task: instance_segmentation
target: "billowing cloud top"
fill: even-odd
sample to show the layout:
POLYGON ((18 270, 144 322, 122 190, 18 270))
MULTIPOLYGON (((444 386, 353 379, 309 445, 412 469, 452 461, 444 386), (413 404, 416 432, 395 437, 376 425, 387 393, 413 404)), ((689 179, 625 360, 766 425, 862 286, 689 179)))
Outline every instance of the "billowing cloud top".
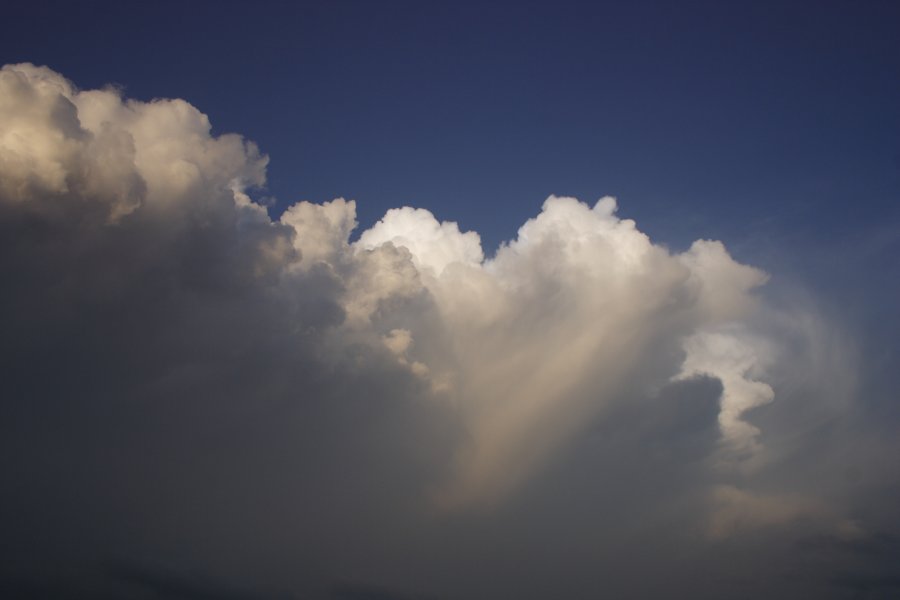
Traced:
MULTIPOLYGON (((471 538, 442 538, 447 521, 503 512, 549 485, 571 486, 565 466, 596 463, 598 505, 626 520, 604 526, 618 543, 654 520, 666 545, 700 539, 711 545, 755 531, 801 523, 842 544, 868 535, 840 497, 809 493, 817 485, 779 475, 799 432, 750 422, 751 409, 778 404, 813 406, 805 411, 814 420, 844 402, 850 391, 815 378, 853 369, 845 353, 812 357, 807 349, 833 334, 807 305, 773 308, 758 294, 767 274, 732 259, 722 242, 701 240, 680 254, 655 244, 629 220, 618 217, 616 200, 607 196, 591 206, 573 198, 553 197, 487 260, 477 236, 420 208, 394 208, 351 243, 356 218, 354 201, 296 202, 275 221, 247 193, 265 182, 266 157, 238 135, 211 136, 208 118, 183 100, 126 101, 117 89, 82 91, 48 68, 21 64, 0 70, 0 266, 3 278, 6 446, 30 471, 71 444, 83 486, 51 476, 51 493, 114 512, 113 521, 184 514, 178 496, 209 498, 192 480, 212 481, 246 510, 268 512, 245 488, 293 499, 274 503, 279 526, 254 513, 253 526, 324 541, 346 526, 367 540, 354 542, 370 553, 383 527, 426 531, 401 536, 412 547, 471 546, 471 538), (103 469, 123 475, 127 499, 110 504, 103 469), (160 483, 161 507, 148 510, 140 496, 170 470, 174 482, 160 483), (348 525, 332 505, 358 508, 348 525), (231 470, 204 458, 217 453, 227 456, 231 470), (121 452, 126 464, 110 465, 106 452, 121 452), (621 506, 641 504, 642 514, 627 516, 621 506), (192 429, 219 431, 197 442, 192 429), (825 399, 816 406, 802 404, 816 394, 825 399), (635 476, 657 484, 635 485, 635 476)), ((376 559, 326 544, 319 558, 334 578, 371 568, 392 585, 429 589, 421 580, 402 578, 376 559)), ((164 533, 147 543, 105 532, 91 542, 99 549, 122 541, 135 554, 166 546, 164 533)), ((490 595, 477 578, 445 588, 468 596, 490 595)), ((42 488, 23 484, 15 502, 31 502, 42 488)), ((68 507, 47 509, 60 522, 72 517, 68 507)), ((28 525, 13 530, 27 539, 28 525)))

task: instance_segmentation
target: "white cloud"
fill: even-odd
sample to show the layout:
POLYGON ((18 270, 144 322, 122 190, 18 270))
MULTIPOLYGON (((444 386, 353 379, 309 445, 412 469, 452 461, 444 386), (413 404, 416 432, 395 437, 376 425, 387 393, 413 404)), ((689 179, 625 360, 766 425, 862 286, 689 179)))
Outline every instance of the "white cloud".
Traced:
POLYGON ((697 333, 686 340, 685 349, 687 354, 679 378, 687 378, 699 375, 709 375, 719 379, 723 386, 719 422, 724 436, 738 454, 746 456, 756 449, 759 429, 741 419, 745 412, 773 401, 775 392, 769 384, 754 378, 762 375, 761 353, 765 352, 764 344, 757 343, 755 349, 752 343, 753 338, 740 330, 731 329, 697 333))
MULTIPOLYGON (((436 337, 427 323, 429 352, 421 354, 421 362, 446 381, 456 382, 448 390, 466 425, 469 438, 457 455, 454 479, 440 492, 440 500, 449 505, 494 502, 516 487, 571 437, 597 417, 615 398, 651 384, 660 385, 681 368, 697 374, 696 335, 723 322, 747 316, 754 305, 751 291, 766 280, 761 272, 733 261, 719 242, 698 242, 684 255, 674 255, 655 245, 630 221, 615 217, 616 200, 604 197, 593 208, 572 198, 548 198, 540 215, 524 224, 517 238, 501 248, 494 259, 483 263, 476 238, 459 232, 454 224, 438 224, 428 211, 394 210, 360 237, 360 249, 379 250, 391 244, 410 249, 413 264, 419 266, 421 278, 407 277, 404 281, 414 290, 419 280, 436 306, 429 319, 440 321, 440 335, 436 337), (688 362, 680 366, 676 352, 668 355, 669 364, 659 365, 663 352, 677 347, 687 341, 688 362)), ((701 371, 727 378, 721 418, 727 437, 742 425, 738 387, 743 382, 722 369, 701 371)), ((421 340, 419 318, 410 318, 404 330, 411 340, 421 340)), ((389 281, 397 272, 393 269, 385 276, 367 269, 364 277, 389 281)))
POLYGON ((23 64, 5 66, 0 73, 0 112, 4 117, 0 124, 0 164, 3 170, 2 195, 5 201, 26 201, 36 194, 71 195, 100 200, 107 205, 109 218, 115 220, 145 202, 152 205, 189 204, 192 198, 205 198, 210 190, 231 195, 264 182, 267 158, 260 155, 256 147, 236 135, 211 136, 208 117, 183 100, 157 100, 152 102, 124 101, 115 89, 80 92, 60 75, 44 67, 23 64))
POLYGON ((474 232, 461 233, 456 222, 438 222, 428 210, 406 207, 388 210, 383 218, 360 236, 357 246, 363 249, 370 250, 389 242, 398 247, 404 247, 410 251, 414 264, 421 270, 426 270, 435 275, 440 275, 447 266, 453 263, 477 265, 484 259, 478 234, 474 232))
MULTIPOLYGON (((97 357, 96 364, 122 362, 129 393, 139 397, 182 386, 205 398, 208 385, 230 401, 252 403, 258 394, 229 389, 220 383, 237 373, 275 397, 303 396, 310 388, 331 403, 352 405, 375 388, 380 395, 366 400, 373 409, 413 395, 417 404, 444 416, 453 433, 441 442, 427 439, 407 454, 439 457, 430 467, 429 485, 415 491, 444 507, 462 510, 502 504, 553 464, 579 436, 628 402, 668 415, 659 403, 673 380, 708 375, 722 382, 717 420, 726 452, 703 457, 713 460, 753 457, 765 450, 766 432, 749 411, 780 400, 779 391, 821 388, 844 354, 824 352, 828 328, 801 303, 790 311, 770 308, 755 291, 768 280, 764 272, 734 260, 721 242, 701 240, 680 254, 653 243, 631 220, 618 217, 616 200, 606 196, 593 205, 554 195, 487 261, 477 236, 418 208, 393 209, 350 244, 357 222, 355 201, 340 198, 323 204, 296 202, 275 221, 249 197, 248 188, 265 184, 266 157, 237 135, 211 136, 208 117, 182 100, 126 101, 116 89, 81 91, 52 70, 25 64, 0 70, 0 224, 4 229, 2 262, 11 290, 4 298, 10 337, 22 356, 58 348, 97 357), (105 332, 92 342, 72 331, 105 332), (805 357, 789 359, 795 374, 782 364, 792 351, 805 357)), ((794 491, 788 504, 732 486, 714 491, 716 532, 738 531, 734 521, 749 509, 756 523, 782 523, 815 507, 794 491)), ((412 437, 417 422, 396 435, 412 437)), ((711 469, 708 479, 728 476, 711 469)))
MULTIPOLYGON (((439 496, 442 503, 459 506, 496 502, 519 486, 618 398, 664 386, 675 375, 711 374, 722 379, 724 387, 720 421, 725 438, 751 443, 757 430, 740 419, 746 410, 773 399, 771 386, 745 377, 754 364, 741 328, 732 328, 727 338, 711 331, 749 316, 757 302, 752 291, 767 280, 761 271, 734 261, 720 242, 699 241, 681 255, 654 244, 631 220, 618 218, 616 200, 607 196, 591 207, 573 198, 552 197, 491 260, 485 261, 477 232, 461 232, 455 222, 439 222, 427 209, 394 208, 350 245, 349 238, 356 225, 355 202, 339 199, 319 205, 301 201, 287 209, 276 224, 247 197, 246 187, 264 184, 266 158, 237 135, 211 136, 208 117, 182 100, 125 101, 116 90, 82 91, 46 67, 6 66, 0 74, 4 116, 0 150, 5 202, 34 203, 50 213, 66 203, 83 202, 104 211, 108 228, 153 224, 158 244, 172 244, 183 231, 216 249, 202 268, 215 270, 224 257, 249 266, 243 286, 263 278, 289 306, 308 294, 310 277, 330 282, 326 300, 340 306, 344 319, 326 332, 320 354, 338 358, 361 346, 393 355, 396 364, 430 383, 431 402, 453 405, 466 432, 439 496)), ((170 264, 196 260, 172 245, 170 264)), ((233 265, 220 275, 225 282, 238 276, 233 265)))
MULTIPOLYGON (((168 551, 184 548, 185 530, 213 557, 220 551, 216 533, 246 526, 253 540, 299 538, 297 545, 265 547, 267 566, 299 551, 309 562, 363 570, 380 561, 403 567, 402 579, 436 557, 496 565, 497 555, 530 559, 532 582, 548 572, 546 543, 615 555, 623 548, 639 555, 659 541, 657 573, 666 573, 671 550, 807 531, 855 544, 871 530, 871 502, 839 482, 853 480, 884 497, 865 470, 895 471, 895 437, 889 427, 863 439, 864 420, 843 419, 858 405, 860 351, 811 298, 793 293, 776 302, 761 289, 768 275, 733 258, 720 241, 700 240, 680 254, 654 243, 606 197, 593 204, 554 195, 488 260, 477 236, 420 208, 393 209, 351 244, 357 222, 355 201, 297 202, 274 221, 248 190, 265 183, 266 157, 237 135, 212 136, 207 116, 182 100, 128 101, 115 89, 82 91, 48 68, 14 64, 0 69, 0 270, 5 286, 0 301, 0 393, 6 400, 0 443, 22 472, 54 464, 59 473, 10 487, 11 505, 36 512, 62 510, 45 498, 85 498, 74 513, 123 531, 150 516, 179 526, 169 539, 154 530, 151 542, 168 551), (127 482, 123 499, 107 493, 112 480, 127 482), (507 520, 481 519, 486 508, 505 514, 507 520), (78 478, 96 482, 73 493, 78 478), (204 506, 200 519, 189 507, 204 506)), ((479 596, 478 584, 454 573, 448 585, 465 597, 479 596)), ((881 522, 896 522, 894 503, 882 501, 881 516, 881 522)), ((498 589, 517 590, 518 574, 498 589)), ((27 527, 12 536, 30 541, 27 527)))

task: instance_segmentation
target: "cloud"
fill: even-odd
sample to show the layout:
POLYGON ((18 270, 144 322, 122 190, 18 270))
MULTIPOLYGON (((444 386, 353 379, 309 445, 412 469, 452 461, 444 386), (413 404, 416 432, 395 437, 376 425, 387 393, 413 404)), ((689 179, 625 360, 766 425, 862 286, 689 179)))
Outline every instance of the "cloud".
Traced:
MULTIPOLYGON (((867 420, 852 410, 857 359, 840 328, 801 295, 772 302, 765 272, 735 260, 720 241, 699 240, 682 253, 654 243, 606 197, 593 204, 555 195, 487 260, 476 232, 464 232, 422 208, 398 207, 351 241, 357 222, 355 201, 296 202, 275 219, 251 198, 265 182, 266 157, 237 134, 213 136, 206 115, 182 100, 127 100, 116 88, 84 91, 46 67, 23 64, 0 69, 0 318, 3 322, 0 448, 9 486, 1 522, 10 540, 5 570, 130 555, 176 565, 175 572, 241 573, 241 589, 291 589, 306 597, 328 597, 336 580, 373 582, 355 595, 402 589, 417 597, 597 597, 589 556, 603 556, 607 591, 631 589, 627 570, 642 561, 660 580, 712 598, 728 586, 687 581, 672 564, 706 560, 725 579, 754 573, 783 536, 817 534, 862 540, 890 527, 892 510, 869 500, 886 494, 873 483, 858 493, 834 482, 832 465, 881 457, 872 479, 891 471, 890 436, 860 444, 867 420), (743 559, 727 565, 716 550, 727 547, 743 559), (857 430, 836 425, 853 413, 857 430), (836 450, 854 441, 849 457, 836 450)), ((139 575, 154 590, 166 582, 139 575)))
MULTIPOLYGON (((572 198, 550 197, 539 215, 522 226, 517 237, 485 263, 475 235, 460 233, 454 224, 441 224, 425 209, 392 211, 356 242, 357 255, 397 245, 410 253, 413 265, 426 266, 417 273, 422 287, 427 290, 443 335, 418 334, 416 318, 403 329, 413 344, 428 336, 428 352, 413 352, 419 363, 451 385, 443 387, 463 418, 469 441, 458 451, 455 478, 438 496, 447 505, 490 502, 501 499, 552 455, 572 435, 603 411, 618 395, 633 394, 638 386, 661 386, 679 367, 678 347, 724 324, 749 315, 755 302, 751 291, 766 280, 760 271, 735 262, 718 242, 698 242, 684 255, 674 255, 653 243, 630 221, 617 218, 615 199, 603 198, 593 208, 572 198)), ((729 435, 740 420, 732 401, 738 383, 726 365, 709 365, 703 372, 726 377, 728 382, 723 405, 723 428, 729 435)), ((694 374, 697 351, 688 354, 687 374, 694 374)))
POLYGON ((738 332, 703 332, 690 337, 684 343, 686 355, 679 378, 707 374, 717 377, 723 384, 719 422, 725 439, 739 452, 752 452, 755 448, 758 429, 740 418, 746 411, 773 401, 775 393, 769 384, 751 378, 751 373, 761 370, 759 354, 738 332))
POLYGON ((431 274, 440 275, 448 265, 456 263, 478 265, 484 259, 478 234, 474 232, 460 233, 457 223, 445 222, 439 223, 428 210, 406 207, 398 209, 391 209, 371 228, 362 233, 357 245, 370 251, 387 243, 407 248, 411 253, 414 264, 421 270, 428 269, 431 274))

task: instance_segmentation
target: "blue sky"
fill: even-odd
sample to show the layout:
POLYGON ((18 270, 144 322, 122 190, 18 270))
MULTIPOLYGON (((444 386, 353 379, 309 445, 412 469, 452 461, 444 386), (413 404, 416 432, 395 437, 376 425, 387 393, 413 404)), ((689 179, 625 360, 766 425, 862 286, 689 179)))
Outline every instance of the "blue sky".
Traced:
POLYGON ((361 223, 369 226, 390 206, 418 205, 481 234, 488 253, 534 213, 549 193, 572 195, 590 202, 608 193, 619 197, 622 215, 633 217, 654 237, 680 248, 696 237, 723 237, 738 245, 749 235, 843 238, 850 231, 898 220, 894 201, 900 194, 900 40, 895 36, 899 9, 892 2, 722 2, 481 3, 349 2, 289 3, 194 2, 190 3, 14 3, 4 24, 0 52, 5 62, 30 61, 55 68, 86 89, 114 82, 134 98, 184 97, 209 115, 216 132, 236 131, 253 140, 271 157, 268 193, 278 199, 277 211, 297 200, 325 201, 338 196, 357 199, 361 223))
POLYGON ((0 596, 22 598, 306 598, 319 600, 689 598, 893 598, 900 589, 900 370, 900 261, 900 3, 891 1, 669 2, 14 2, 5 5, 0 23, 0 476, 0 596), (257 143, 269 164, 241 140, 257 143))

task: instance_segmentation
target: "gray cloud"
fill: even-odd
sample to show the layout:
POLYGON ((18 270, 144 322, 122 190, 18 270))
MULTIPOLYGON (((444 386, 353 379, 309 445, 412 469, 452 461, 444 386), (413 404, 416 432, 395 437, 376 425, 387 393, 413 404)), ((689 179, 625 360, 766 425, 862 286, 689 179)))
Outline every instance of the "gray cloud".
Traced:
POLYGON ((70 564, 172 564, 171 576, 133 569, 99 574, 111 596, 194 597, 273 589, 303 598, 396 596, 448 598, 755 595, 836 597, 895 589, 897 545, 877 541, 896 537, 896 444, 891 423, 877 422, 857 398, 875 384, 861 379, 859 342, 805 294, 766 292, 767 274, 733 259, 722 243, 702 239, 680 254, 655 244, 606 197, 592 206, 571 198, 552 198, 488 261, 477 237, 420 209, 396 208, 351 244, 355 202, 296 203, 276 221, 247 194, 265 182, 266 157, 238 135, 211 136, 207 117, 182 100, 128 101, 116 89, 82 91, 50 69, 16 64, 0 71, 0 315, 3 337, 0 347, 0 461, 4 478, 2 572, 8 588, 64 597, 66 585, 25 584, 70 564), (858 556, 877 545, 877 557, 868 568, 858 556), (182 573, 210 574, 198 582, 182 573))

